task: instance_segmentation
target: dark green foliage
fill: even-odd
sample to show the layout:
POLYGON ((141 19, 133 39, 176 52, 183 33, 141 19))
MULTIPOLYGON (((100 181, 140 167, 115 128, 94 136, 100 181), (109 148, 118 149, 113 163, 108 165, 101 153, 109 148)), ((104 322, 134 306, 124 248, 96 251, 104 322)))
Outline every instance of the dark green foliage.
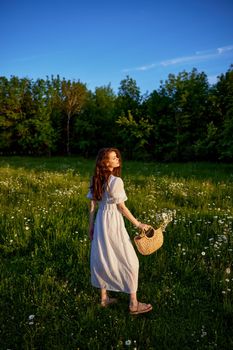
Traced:
POLYGON ((190 72, 183 71, 177 75, 169 74, 168 79, 156 90, 146 96, 142 96, 135 80, 128 76, 120 82, 120 87, 116 96, 110 85, 96 88, 94 92, 87 90, 86 85, 80 82, 61 80, 59 76, 35 81, 26 78, 20 79, 14 76, 9 79, 0 76, 0 154, 77 154, 85 156, 92 156, 96 154, 99 148, 109 146, 119 147, 126 158, 134 159, 147 159, 165 161, 209 160, 216 161, 233 161, 233 65, 227 72, 219 77, 215 85, 209 86, 205 72, 199 73, 195 68, 190 72))
POLYGON ((99 148, 108 146, 112 146, 116 139, 117 138, 115 124, 115 100, 116 98, 112 89, 109 85, 102 87, 96 88, 94 93, 89 91, 86 103, 81 114, 76 120, 73 129, 72 147, 74 152, 88 156, 95 156, 99 148))

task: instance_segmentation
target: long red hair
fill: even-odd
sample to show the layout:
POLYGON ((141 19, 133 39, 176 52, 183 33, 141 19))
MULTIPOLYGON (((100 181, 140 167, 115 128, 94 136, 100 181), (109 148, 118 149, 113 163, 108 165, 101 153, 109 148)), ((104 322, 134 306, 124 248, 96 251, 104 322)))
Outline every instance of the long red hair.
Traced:
POLYGON ((108 184, 108 180, 111 174, 115 176, 121 176, 121 156, 120 151, 116 148, 103 148, 99 150, 96 160, 96 163, 94 172, 94 176, 92 178, 91 185, 90 187, 93 198, 93 199, 98 201, 102 199, 103 193, 106 187, 104 187, 108 184), (109 154, 114 151, 119 159, 120 166, 116 168, 114 168, 112 172, 108 169, 107 164, 107 163, 109 159, 109 154))

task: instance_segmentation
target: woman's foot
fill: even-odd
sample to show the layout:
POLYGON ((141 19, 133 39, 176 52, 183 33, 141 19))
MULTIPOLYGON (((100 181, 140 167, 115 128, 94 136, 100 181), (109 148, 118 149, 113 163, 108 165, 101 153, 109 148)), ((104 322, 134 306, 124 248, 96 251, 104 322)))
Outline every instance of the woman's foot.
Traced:
POLYGON ((101 306, 104 307, 108 307, 109 305, 117 303, 117 299, 115 298, 106 297, 108 298, 101 300, 101 306))
POLYGON ((138 301, 136 305, 132 305, 129 307, 129 311, 131 315, 136 315, 149 312, 153 309, 151 304, 147 304, 139 302, 138 301))

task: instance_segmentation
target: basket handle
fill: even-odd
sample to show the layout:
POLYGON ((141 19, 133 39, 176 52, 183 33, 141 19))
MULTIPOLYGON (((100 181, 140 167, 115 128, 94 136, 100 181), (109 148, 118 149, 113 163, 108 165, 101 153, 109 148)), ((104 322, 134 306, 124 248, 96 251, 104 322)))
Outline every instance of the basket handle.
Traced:
POLYGON ((149 224, 149 229, 148 230, 142 229, 140 229, 139 237, 140 235, 140 237, 144 237, 145 236, 147 231, 151 228, 153 227, 150 225, 149 224))

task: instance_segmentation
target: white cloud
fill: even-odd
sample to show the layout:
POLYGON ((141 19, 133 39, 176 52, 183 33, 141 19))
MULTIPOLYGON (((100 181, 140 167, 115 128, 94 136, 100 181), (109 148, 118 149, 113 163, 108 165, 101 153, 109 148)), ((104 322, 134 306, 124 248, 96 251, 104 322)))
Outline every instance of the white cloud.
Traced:
POLYGON ((224 54, 226 52, 232 51, 233 49, 233 45, 230 45, 228 46, 217 48, 217 52, 220 54, 224 54))
POLYGON ((215 49, 212 50, 198 51, 193 55, 189 56, 183 56, 157 62, 133 68, 126 69, 122 70, 125 72, 134 71, 146 71, 160 66, 166 67, 168 66, 182 64, 192 62, 196 62, 203 61, 219 57, 231 51, 233 51, 233 45, 229 45, 229 46, 222 47, 215 49))
POLYGON ((155 67, 161 65, 158 63, 154 63, 150 64, 142 66, 131 68, 123 69, 123 72, 127 72, 125 73, 132 71, 144 71, 155 68, 155 67))
POLYGON ((167 60, 160 62, 160 65, 165 66, 175 65, 177 64, 191 62, 195 61, 209 57, 209 55, 195 55, 191 56, 187 56, 179 57, 172 59, 167 60))
POLYGON ((150 69, 154 68, 155 67, 159 65, 154 63, 152 64, 146 65, 139 67, 136 68, 136 70, 144 71, 150 69))

